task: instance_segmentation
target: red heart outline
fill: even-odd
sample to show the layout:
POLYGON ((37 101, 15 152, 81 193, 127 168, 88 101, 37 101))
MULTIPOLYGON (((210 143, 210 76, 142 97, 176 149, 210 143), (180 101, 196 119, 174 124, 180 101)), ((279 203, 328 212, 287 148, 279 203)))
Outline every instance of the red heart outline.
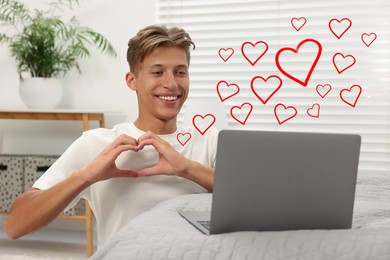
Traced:
POLYGON ((323 84, 318 84, 316 88, 316 92, 322 97, 320 98, 325 98, 326 95, 332 90, 332 86, 329 84, 321 85, 323 84), (327 91, 325 93, 321 94, 319 90, 319 87, 322 87, 320 88, 325 89, 325 87, 327 87, 328 85, 327 91))
POLYGON ((250 84, 251 84, 251 89, 252 91, 260 101, 264 104, 266 104, 279 89, 281 88, 282 84, 282 80, 276 75, 271 75, 265 79, 261 76, 257 76, 253 77, 250 84), (271 78, 276 78, 279 80, 279 84, 277 88, 264 100, 256 91, 254 87, 254 82, 256 79, 260 79, 265 82, 266 82, 271 78))
POLYGON ((356 60, 354 56, 352 55, 345 55, 345 56, 341 53, 336 53, 335 55, 334 53, 333 60, 332 59, 333 63, 333 64, 336 69, 338 73, 339 74, 340 74, 351 67, 356 63, 356 60), (348 57, 352 57, 353 61, 351 64, 340 71, 336 64, 335 60, 337 56, 338 56, 341 55, 343 59, 346 59, 348 57))
POLYGON ((239 93, 240 89, 238 85, 233 83, 230 84, 223 80, 222 80, 220 81, 219 81, 216 87, 217 92, 219 97, 222 102, 223 102, 228 99, 234 96, 239 93), (222 83, 226 84, 226 87, 235 86, 237 88, 236 92, 235 92, 228 96, 223 98, 220 92, 220 84, 222 83))
POLYGON ((340 20, 339 20, 335 18, 334 18, 330 20, 328 26, 332 33, 339 39, 347 32, 352 25, 352 21, 351 20, 347 18, 343 18, 340 20), (335 21, 339 23, 339 24, 343 22, 343 21, 347 21, 349 22, 349 26, 339 35, 336 34, 332 28, 332 23, 335 22, 335 21))
POLYGON ((344 102, 350 106, 353 107, 355 107, 360 96, 362 92, 362 90, 361 86, 357 85, 354 85, 352 86, 348 89, 349 88, 343 89, 340 91, 340 97, 342 100, 344 102), (350 93, 353 90, 351 89, 355 89, 358 88, 359 90, 358 94, 355 99, 354 102, 355 103, 351 103, 344 99, 343 94, 346 92, 350 93))
POLYGON ((263 57, 268 50, 268 48, 269 48, 267 43, 263 41, 259 41, 254 44, 251 42, 244 42, 241 46, 241 52, 245 59, 253 66, 259 61, 259 59, 263 57), (257 59, 253 62, 247 57, 244 51, 244 49, 245 45, 249 44, 253 46, 251 47, 255 47, 255 46, 260 43, 263 43, 266 47, 263 53, 259 55, 257 59))
POLYGON ((225 62, 227 62, 227 61, 234 53, 234 49, 229 47, 230 48, 220 48, 218 53, 221 59, 225 62), (229 57, 225 58, 223 57, 221 53, 221 51, 222 49, 225 53, 230 50, 231 51, 230 55, 227 56, 229 57))
POLYGON ((314 70, 314 69, 317 64, 322 53, 322 45, 317 41, 313 39, 305 39, 298 44, 296 50, 292 48, 286 47, 285 47, 281 49, 276 53, 275 60, 277 66, 279 70, 280 71, 286 76, 296 82, 306 87, 314 70), (316 57, 308 73, 304 82, 296 78, 281 68, 279 61, 279 57, 282 52, 287 51, 291 51, 297 54, 301 46, 307 42, 311 42, 317 45, 318 47, 318 52, 316 57))
POLYGON ((274 114, 279 124, 280 125, 291 119, 297 115, 297 109, 295 107, 291 106, 287 106, 287 107, 283 104, 282 103, 278 103, 274 108, 274 114), (280 121, 278 114, 277 116, 277 111, 278 107, 281 107, 279 106, 283 106, 284 110, 288 110, 293 109, 295 111, 294 114, 289 117, 286 118, 282 121, 280 121))
POLYGON ((207 114, 203 116, 199 114, 198 114, 194 116, 192 121, 194 126, 201 135, 204 135, 213 124, 215 123, 216 119, 214 115, 212 114, 207 114), (213 119, 213 120, 203 131, 200 129, 198 127, 195 122, 196 118, 198 118, 198 117, 202 118, 203 121, 206 117, 212 117, 213 119))
POLYGON ((177 141, 184 147, 186 144, 192 137, 191 133, 187 132, 183 133, 178 133, 176 137, 177 141), (183 142, 182 143, 181 137, 183 137, 186 139, 182 139, 185 141, 183 142))
POLYGON ((240 106, 234 106, 230 109, 230 113, 232 117, 233 118, 238 122, 242 124, 243 125, 245 125, 247 120, 249 117, 253 109, 253 108, 252 104, 251 104, 247 102, 244 103, 240 106), (235 115, 234 117, 233 111, 234 109, 238 109, 240 110, 244 107, 242 106, 246 106, 249 105, 250 107, 250 109, 244 120, 244 121, 239 120, 235 115))
POLYGON ((316 104, 313 104, 311 108, 307 109, 307 113, 310 117, 319 118, 320 112, 320 105, 318 103, 314 103, 316 104), (314 113, 314 114, 312 113, 313 111, 314 113))
POLYGON ((377 36, 375 33, 369 33, 371 34, 364 33, 361 35, 361 39, 364 44, 368 47, 376 40, 377 36), (369 42, 370 43, 366 42, 365 38, 367 37, 371 37, 372 34, 375 37, 369 42))
POLYGON ((301 17, 299 18, 293 17, 295 18, 292 18, 290 22, 291 22, 291 24, 296 31, 298 31, 306 24, 307 20, 305 17, 301 17), (301 25, 297 27, 295 24, 295 22, 298 22, 299 23, 301 19, 304 20, 303 24, 301 24, 301 25))

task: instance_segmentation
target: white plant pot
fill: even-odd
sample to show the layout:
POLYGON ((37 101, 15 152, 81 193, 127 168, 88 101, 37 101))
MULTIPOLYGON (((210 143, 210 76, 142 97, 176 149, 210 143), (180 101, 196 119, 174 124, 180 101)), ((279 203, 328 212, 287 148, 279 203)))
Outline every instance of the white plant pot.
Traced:
POLYGON ((44 78, 34 77, 30 78, 22 79, 20 83, 19 89, 19 93, 22 100, 27 106, 28 108, 41 109, 50 109, 54 108, 58 105, 62 98, 63 94, 63 88, 62 83, 59 79, 53 78, 44 78))

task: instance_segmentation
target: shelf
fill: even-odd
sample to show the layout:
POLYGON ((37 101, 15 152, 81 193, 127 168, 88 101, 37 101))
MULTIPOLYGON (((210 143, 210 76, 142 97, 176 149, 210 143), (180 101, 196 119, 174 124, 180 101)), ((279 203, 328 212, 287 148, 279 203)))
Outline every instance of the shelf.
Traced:
MULTIPOLYGON (((44 120, 67 121, 81 121, 83 124, 83 131, 86 131, 90 129, 89 124, 90 121, 99 121, 99 127, 104 128, 105 126, 105 121, 104 112, 90 110, 56 109, 45 110, 43 109, 27 109, 22 110, 18 109, 11 109, 7 110, 0 110, 0 119, 30 120, 44 120)), ((88 202, 86 202, 86 214, 81 216, 80 215, 74 216, 61 215, 57 217, 61 219, 78 220, 82 220, 86 221, 86 230, 87 250, 87 254, 89 258, 93 253, 93 232, 92 228, 93 219, 92 221, 93 215, 88 202)), ((0 214, 9 214, 6 212, 0 212, 0 214)))

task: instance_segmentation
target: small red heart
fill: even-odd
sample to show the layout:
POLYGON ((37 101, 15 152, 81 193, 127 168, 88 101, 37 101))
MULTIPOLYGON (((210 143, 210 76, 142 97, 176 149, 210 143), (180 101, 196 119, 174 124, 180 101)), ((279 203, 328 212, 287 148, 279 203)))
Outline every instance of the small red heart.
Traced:
POLYGON ((191 133, 187 132, 185 133, 178 133, 176 137, 179 143, 183 146, 187 145, 186 144, 192 137, 191 133))
POLYGON ((284 104, 280 103, 274 107, 274 114, 279 124, 280 125, 291 119, 297 115, 297 110, 296 108, 292 106, 287 106, 287 108, 284 104))
POLYGON ((246 102, 239 106, 233 106, 230 111, 231 116, 238 122, 242 124, 243 125, 245 125, 247 120, 253 109, 253 108, 252 104, 246 102), (246 117, 243 120, 238 117, 242 117, 242 115, 246 117), (241 116, 241 114, 242 110, 243 112, 241 116))
POLYGON ((376 40, 377 36, 375 33, 369 33, 371 34, 364 33, 361 35, 361 39, 364 44, 368 47, 376 40))
POLYGON ((307 114, 312 117, 319 118, 320 110, 320 105, 317 103, 315 103, 311 108, 307 109, 307 114))
POLYGON ((297 18, 295 17, 291 19, 291 23, 293 27, 294 27, 296 31, 298 31, 305 25, 307 21, 305 17, 303 17, 297 18))
POLYGON ((230 84, 223 80, 219 81, 216 87, 217 91, 219 97, 222 102, 239 93, 240 89, 239 86, 233 83, 230 84), (234 88, 236 89, 233 89, 234 88))
POLYGON ((351 67, 356 63, 356 60, 354 56, 352 55, 344 55, 340 53, 336 53, 333 57, 333 62, 334 66, 339 74, 340 74, 351 67))
POLYGON ((198 131, 202 135, 204 135, 210 127, 214 124, 216 120, 215 116, 211 114, 207 114, 203 116, 198 114, 193 117, 193 124, 194 126, 198 131))
POLYGON ((325 98, 326 95, 331 91, 332 87, 330 84, 326 84, 324 85, 318 84, 316 88, 317 93, 323 98, 325 98))
MULTIPOLYGON (((259 61, 259 59, 263 57, 267 51, 268 49, 268 45, 266 42, 262 41, 259 41, 254 44, 250 42, 244 42, 241 47, 241 50, 242 54, 249 63, 253 66, 259 61), (256 56, 257 58, 253 62, 247 55, 249 54, 244 52, 247 45, 251 45, 253 49, 254 48, 260 48, 259 52, 258 50, 257 52, 258 56, 256 56)), ((246 50, 248 50, 247 48, 246 50)))
POLYGON ((330 20, 328 26, 332 33, 339 39, 347 32, 352 25, 352 21, 351 20, 347 18, 343 18, 340 20, 334 18, 330 20))
POLYGON ((221 58, 225 63, 234 53, 234 49, 230 48, 220 48, 218 53, 221 58))
POLYGON ((353 107, 355 107, 360 96, 361 95, 362 89, 359 85, 354 85, 349 88, 348 90, 348 88, 340 90, 340 97, 342 100, 344 102, 350 106, 353 107))
POLYGON ((255 76, 251 81, 251 87, 252 91, 260 101, 264 104, 266 104, 272 97, 281 87, 282 85, 282 81, 279 77, 275 75, 271 75, 265 79, 263 77, 259 76, 255 76), (257 83, 259 79, 262 84, 265 84, 259 87, 258 86, 256 91, 254 84, 256 80, 257 83), (260 90, 267 92, 264 99, 263 99, 259 93, 260 90), (268 92, 273 91, 270 93, 268 92))

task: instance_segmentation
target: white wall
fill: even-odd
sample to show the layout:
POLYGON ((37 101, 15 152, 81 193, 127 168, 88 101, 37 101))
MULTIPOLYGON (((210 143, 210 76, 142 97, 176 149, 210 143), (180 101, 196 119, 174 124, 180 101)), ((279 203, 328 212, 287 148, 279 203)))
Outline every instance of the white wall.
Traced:
MULTIPOLYGON (((155 23, 155 0, 136 1, 132 0, 118 0, 114 1, 98 0, 80 0, 80 6, 74 10, 76 16, 82 25, 88 26, 106 36, 114 46, 118 54, 116 59, 97 53, 92 58, 81 61, 81 69, 83 73, 80 75, 76 72, 70 74, 63 82, 65 86, 65 95, 58 108, 87 109, 121 112, 121 114, 108 114, 106 126, 110 127, 118 122, 134 120, 138 114, 135 94, 126 87, 124 76, 128 69, 126 58, 127 42, 142 27, 155 23)), ((0 153, 44 154, 60 154, 81 134, 82 126, 79 122, 32 121, 0 120, 0 153)), ((6 45, 0 45, 0 110, 15 109, 25 109, 26 107, 21 100, 18 93, 19 78, 14 60, 10 57, 6 45)), ((45 0, 19 0, 32 8, 44 7, 45 0)), ((0 215, 0 224, 4 221, 0 215)), ((97 123, 92 126, 97 127, 97 123)))

